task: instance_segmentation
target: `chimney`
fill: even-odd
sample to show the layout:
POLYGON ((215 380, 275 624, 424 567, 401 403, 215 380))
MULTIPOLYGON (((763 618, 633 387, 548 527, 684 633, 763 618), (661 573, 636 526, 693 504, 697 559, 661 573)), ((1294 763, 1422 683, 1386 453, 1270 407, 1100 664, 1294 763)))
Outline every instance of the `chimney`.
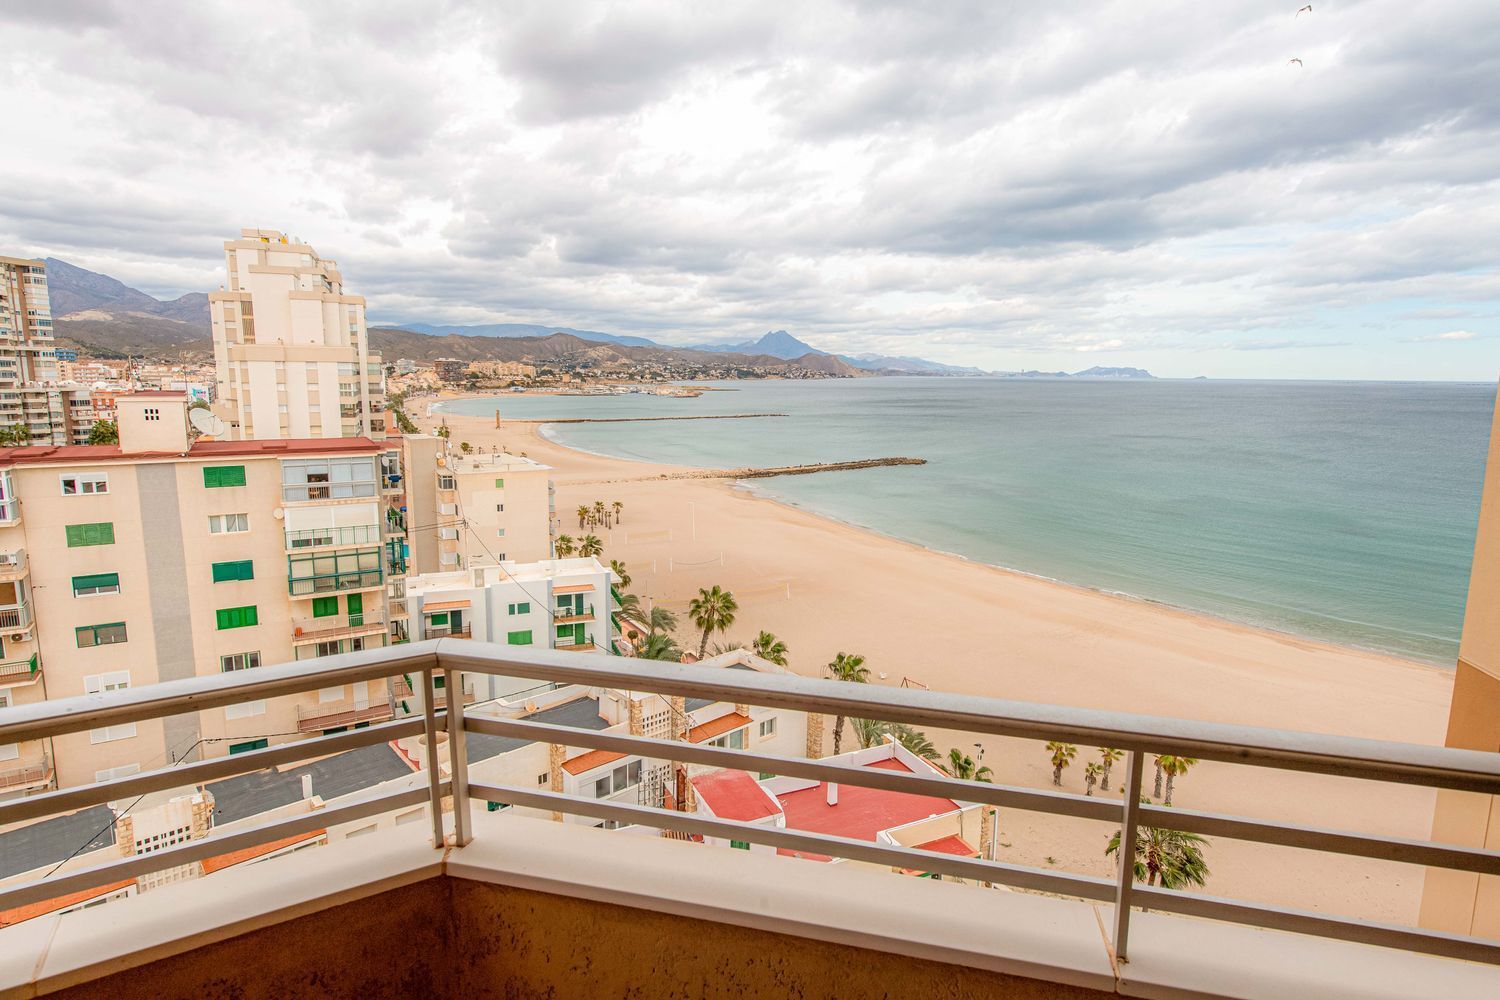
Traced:
POLYGON ((313 787, 312 776, 309 772, 301 776, 301 784, 302 798, 309 801, 313 796, 313 787))
POLYGON ((837 783, 832 782, 828 782, 826 786, 827 804, 830 806, 836 806, 838 803, 838 793, 839 787, 837 783))

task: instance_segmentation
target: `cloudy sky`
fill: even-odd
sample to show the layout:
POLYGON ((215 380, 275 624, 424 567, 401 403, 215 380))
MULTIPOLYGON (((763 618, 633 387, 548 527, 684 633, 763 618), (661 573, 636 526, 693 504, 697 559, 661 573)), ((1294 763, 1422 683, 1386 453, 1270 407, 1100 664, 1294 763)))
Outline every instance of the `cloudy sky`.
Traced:
POLYGON ((1171 376, 1495 379, 1500 370, 1500 9, 1493 0, 1315 0, 1313 13, 1294 18, 1297 2, 819 2, 466 3, 306 0, 224 4, 49 0, 0 6, 7 155, 0 157, 0 253, 55 255, 165 297, 220 286, 223 242, 243 226, 285 228, 336 259, 375 321, 534 322, 639 334, 674 343, 744 338, 781 327, 828 350, 909 354, 997 369, 1138 365, 1171 376))

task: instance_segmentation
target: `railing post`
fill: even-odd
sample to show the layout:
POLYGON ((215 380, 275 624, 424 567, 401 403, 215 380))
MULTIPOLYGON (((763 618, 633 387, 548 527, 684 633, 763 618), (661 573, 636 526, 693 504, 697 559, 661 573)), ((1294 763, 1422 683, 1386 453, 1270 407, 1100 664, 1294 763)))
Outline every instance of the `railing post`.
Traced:
POLYGON ((422 698, 424 718, 425 753, 429 785, 429 798, 432 820, 434 847, 440 850, 445 847, 445 832, 443 824, 440 767, 438 757, 438 731, 433 700, 433 670, 425 667, 420 674, 424 688, 422 698))
POLYGON ((1122 820, 1119 842, 1113 942, 1116 961, 1122 963, 1127 961, 1126 953, 1134 880, 1134 864, 1138 838, 1138 816, 1144 768, 1144 752, 1131 750, 1126 757, 1126 770, 1123 789, 1122 820))
POLYGON ((466 846, 472 839, 464 724, 465 710, 461 671, 444 668, 451 782, 454 812, 454 844, 459 847, 466 846))

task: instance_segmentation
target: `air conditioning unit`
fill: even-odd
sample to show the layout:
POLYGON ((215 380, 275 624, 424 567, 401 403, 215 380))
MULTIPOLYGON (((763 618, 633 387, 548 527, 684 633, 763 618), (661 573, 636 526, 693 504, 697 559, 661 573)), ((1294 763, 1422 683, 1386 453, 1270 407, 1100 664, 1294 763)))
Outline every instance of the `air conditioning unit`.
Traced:
POLYGON ((23 641, 25 637, 25 633, 12 633, 9 639, 13 642, 18 642, 23 641))

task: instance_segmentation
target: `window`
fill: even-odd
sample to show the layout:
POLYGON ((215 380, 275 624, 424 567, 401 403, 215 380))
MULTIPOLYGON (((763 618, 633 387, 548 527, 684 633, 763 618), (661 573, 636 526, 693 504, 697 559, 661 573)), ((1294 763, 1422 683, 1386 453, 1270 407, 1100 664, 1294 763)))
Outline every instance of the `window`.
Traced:
POLYGON ((87 648, 96 646, 123 643, 127 641, 126 623, 122 622, 85 626, 75 628, 76 645, 80 648, 87 648))
POLYGON ((225 721, 230 721, 264 715, 266 711, 266 702, 261 700, 225 706, 225 721))
POLYGON ((502 538, 506 536, 506 529, 502 527, 502 528, 497 529, 497 537, 502 537, 502 538))
MULTIPOLYGON (((130 687, 130 676, 128 670, 85 676, 85 690, 89 695, 127 689, 130 687)), ((136 724, 132 722, 97 728, 90 731, 90 744, 96 744, 131 738, 136 735, 136 724)))
POLYGON ((438 489, 451 491, 456 488, 455 480, 453 476, 438 475, 438 489))
POLYGON ((144 419, 149 422, 160 421, 161 417, 159 408, 152 407, 144 408, 144 419))
POLYGON ((72 588, 74 597, 95 596, 109 594, 116 594, 120 593, 119 574, 109 573, 78 576, 72 577, 72 588))
POLYGON ((60 476, 62 496, 103 494, 108 493, 108 478, 107 473, 77 473, 60 476))
POLYGON ((212 576, 213 582, 246 581, 254 579, 253 566, 253 560, 239 560, 237 561, 218 562, 212 564, 212 576))
POLYGON ((508 613, 511 615, 524 615, 530 613, 531 607, 530 602, 519 602, 517 603, 512 603, 508 605, 508 613))
POLYGON ((233 743, 229 745, 229 754, 234 755, 239 753, 264 749, 268 747, 268 738, 261 738, 255 740, 237 743, 233 743))
POLYGON ((288 560, 289 593, 295 597, 302 597, 334 591, 378 587, 382 581, 382 553, 380 547, 362 550, 291 555, 288 560))
POLYGON ((321 597, 313 599, 312 606, 313 614, 315 618, 335 616, 338 614, 338 597, 321 597))
POLYGON ((67 525, 65 529, 67 547, 78 547, 113 544, 115 540, 112 522, 91 523, 67 525))
POLYGON ((221 656, 221 672, 229 672, 257 667, 261 665, 261 656, 259 651, 246 652, 221 656))
POLYGON ((205 488, 242 487, 246 485, 245 467, 241 465, 234 466, 206 466, 203 470, 204 484, 205 488))
POLYGON ((544 772, 538 775, 537 784, 540 786, 548 784, 550 777, 549 773, 544 772))
POLYGON ((503 478, 497 478, 495 481, 495 489, 504 488, 505 483, 503 478))
POLYGON ((209 515, 210 532, 214 534, 225 533, 236 533, 248 531, 248 513, 233 513, 229 514, 209 515))
POLYGON ((750 845, 747 841, 730 840, 730 847, 733 849, 746 850, 750 850, 750 845))
POLYGON ((772 717, 761 721, 759 724, 759 738, 764 739, 774 736, 776 731, 776 718, 772 717))
POLYGON ((372 458, 345 458, 283 461, 282 466, 283 500, 289 502, 377 496, 376 461, 372 458))
POLYGON ((520 631, 512 631, 507 633, 507 645, 531 645, 533 642, 532 630, 522 630, 520 631))
POLYGON ((256 605, 217 610, 217 629, 222 630, 258 625, 258 609, 256 605))
POLYGON ((502 503, 496 505, 496 513, 503 513, 506 506, 502 503))
POLYGON ((594 798, 605 798, 639 784, 641 776, 641 761, 635 760, 626 764, 615 767, 612 772, 594 781, 594 798))
POLYGON ((707 746, 734 749, 745 749, 746 729, 739 729, 708 742, 707 746))
POLYGON ((14 760, 19 757, 19 744, 13 744, 0 745, 0 762, 14 760))

